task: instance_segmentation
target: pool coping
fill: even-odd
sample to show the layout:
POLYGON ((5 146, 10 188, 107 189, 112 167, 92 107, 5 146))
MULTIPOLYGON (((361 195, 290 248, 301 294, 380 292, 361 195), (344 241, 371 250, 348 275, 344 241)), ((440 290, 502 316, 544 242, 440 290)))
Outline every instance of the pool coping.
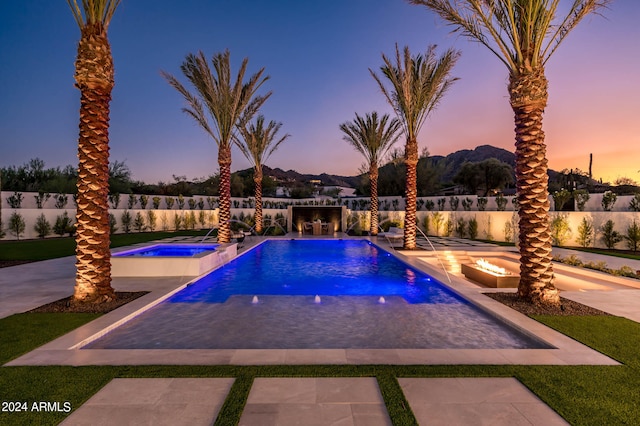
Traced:
MULTIPOLYGON (((83 366, 88 365, 296 365, 319 364, 354 365, 372 364, 409 365, 417 364, 426 365, 620 365, 616 361, 490 298, 482 294, 496 290, 479 287, 460 277, 446 275, 429 264, 420 260, 413 251, 410 256, 391 249, 381 241, 371 237, 371 241, 406 263, 430 275, 484 311, 498 318, 519 330, 551 345, 554 349, 78 349, 83 346, 182 289, 197 278, 187 277, 183 280, 169 280, 160 284, 148 294, 26 354, 5 364, 6 366, 53 365, 83 366)), ((121 291, 126 291, 127 280, 119 277, 114 284, 121 291)), ((246 253, 251 246, 262 243, 262 239, 246 246, 240 255, 246 253)))

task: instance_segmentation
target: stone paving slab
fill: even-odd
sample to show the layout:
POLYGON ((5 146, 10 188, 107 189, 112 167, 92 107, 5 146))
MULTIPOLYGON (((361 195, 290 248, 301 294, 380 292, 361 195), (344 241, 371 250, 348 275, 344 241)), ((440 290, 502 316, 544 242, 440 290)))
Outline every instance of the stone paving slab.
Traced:
POLYGON ((192 426, 213 424, 235 379, 229 378, 115 378, 60 424, 67 426, 136 425, 188 425, 192 426))
POLYGON ((375 378, 256 378, 250 391, 247 402, 239 423, 241 426, 298 425, 312 426, 319 425, 363 425, 372 426, 392 425, 375 378))
POLYGON ((530 391, 515 378, 398 378, 400 385, 419 424, 438 425, 455 425, 459 426, 472 425, 513 426, 521 425, 525 426, 544 426, 567 425, 566 421, 530 391))

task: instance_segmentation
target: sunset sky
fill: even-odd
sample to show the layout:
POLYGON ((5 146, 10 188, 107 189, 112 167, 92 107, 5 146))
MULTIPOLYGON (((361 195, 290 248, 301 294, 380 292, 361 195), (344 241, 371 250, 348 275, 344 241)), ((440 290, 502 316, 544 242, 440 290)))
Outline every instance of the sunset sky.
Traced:
MULTIPOLYGON (((292 0, 122 0, 108 32, 116 69, 116 85, 112 95, 110 136, 111 160, 125 161, 136 179, 151 183, 172 181, 172 175, 201 178, 218 172, 216 144, 181 109, 184 100, 159 74, 162 69, 185 81, 178 68, 187 54, 201 50, 208 56, 229 48, 234 74, 243 58, 248 56, 250 74, 263 67, 271 78, 262 89, 275 92, 262 109, 267 120, 282 121, 282 131, 292 135, 267 162, 267 166, 307 173, 357 174, 363 158, 342 140, 339 124, 371 111, 391 113, 368 69, 379 70, 382 53, 393 55, 395 43, 409 46, 414 54, 436 43, 439 53, 452 46, 463 52, 452 74, 459 79, 427 122, 419 139, 420 148, 439 155, 488 144, 514 151, 513 115, 507 99, 507 69, 489 50, 455 34, 424 7, 412 6, 401 0, 330 0, 319 2, 292 0)), ((576 168, 587 171, 591 152, 593 156, 593 176, 609 182, 624 176, 640 182, 640 25, 640 1, 617 0, 600 16, 588 17, 571 33, 548 63, 549 99, 544 125, 551 169, 576 168)), ((79 91, 72 85, 79 30, 65 0, 0 1, 0 166, 22 165, 35 156, 45 161, 46 167, 76 165, 79 91)), ((234 149, 232 170, 248 168, 249 163, 234 149)))

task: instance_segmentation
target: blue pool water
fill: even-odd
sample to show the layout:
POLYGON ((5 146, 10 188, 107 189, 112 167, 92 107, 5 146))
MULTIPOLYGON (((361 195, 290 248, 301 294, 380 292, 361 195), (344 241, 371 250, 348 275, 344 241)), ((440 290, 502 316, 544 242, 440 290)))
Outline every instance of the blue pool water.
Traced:
POLYGON ((368 241, 356 240, 270 240, 258 246, 198 280, 167 300, 148 310, 84 347, 90 349, 381 349, 489 349, 547 348, 546 344, 522 333, 480 310, 425 274, 412 268, 368 241))
POLYGON ((123 257, 131 256, 144 257, 191 257, 197 254, 207 251, 215 251, 217 245, 208 244, 208 245, 197 244, 193 245, 181 244, 160 244, 132 250, 129 250, 124 252, 116 253, 112 256, 123 257))
POLYGON ((224 267, 210 273, 170 299, 169 303, 223 303, 230 295, 264 295, 391 296, 401 296, 411 303, 464 303, 461 299, 425 274, 406 265, 393 256, 367 241, 349 240, 340 241, 332 240, 273 240, 267 241, 246 254, 234 260, 224 267))

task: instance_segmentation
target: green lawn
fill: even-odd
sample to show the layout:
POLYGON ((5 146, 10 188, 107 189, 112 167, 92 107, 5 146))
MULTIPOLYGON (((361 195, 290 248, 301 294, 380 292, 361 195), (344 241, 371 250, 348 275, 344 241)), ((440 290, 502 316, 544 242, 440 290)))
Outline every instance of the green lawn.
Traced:
MULTIPOLYGON (((36 261, 75 255, 75 239, 72 237, 61 237, 59 238, 53 238, 15 241, 0 241, 0 260, 25 260, 36 261)), ((111 247, 113 248, 165 238, 180 236, 204 236, 207 231, 194 231, 158 232, 120 234, 113 234, 111 237, 111 247)))
MULTIPOLYGON (((0 367, 0 392, 2 401, 24 401, 29 407, 35 401, 68 402, 76 409, 112 379, 118 377, 232 377, 236 379, 223 407, 216 424, 233 426, 238 422, 254 377, 317 376, 346 377, 367 376, 376 377, 392 420, 397 425, 409 425, 417 423, 396 381, 398 377, 515 377, 573 425, 637 425, 640 418, 640 354, 638 350, 640 339, 640 324, 620 317, 564 317, 542 316, 535 319, 621 362, 621 366, 391 366, 372 365, 352 366, 111 366, 81 367, 48 366, 40 367, 0 367)), ((96 318, 95 314, 18 314, 0 320, 0 365, 96 318)), ((72 255, 75 243, 71 237, 41 240, 0 242, 0 260, 36 260, 72 255)), ((69 414, 36 412, 12 413, 0 410, 0 425, 56 424, 69 414)), ((176 233, 141 233, 113 235, 111 243, 114 247, 179 235, 204 235, 199 231, 193 232, 183 231, 176 233)))

